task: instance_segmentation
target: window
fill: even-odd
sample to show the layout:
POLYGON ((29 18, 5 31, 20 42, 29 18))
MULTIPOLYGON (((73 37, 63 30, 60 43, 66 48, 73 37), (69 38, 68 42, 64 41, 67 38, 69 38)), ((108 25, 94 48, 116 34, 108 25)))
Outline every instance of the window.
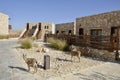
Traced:
POLYGON ((46 30, 46 25, 45 28, 46 30))
POLYGON ((56 33, 58 34, 59 32, 57 29, 56 33))
POLYGON ((50 26, 45 26, 45 29, 48 29, 49 27, 50 26))
POLYGON ((69 30, 69 33, 72 33, 72 30, 69 30))
POLYGON ((96 36, 101 36, 102 34, 102 29, 92 29, 91 31, 91 35, 96 36))
POLYGON ((112 27, 111 30, 111 35, 117 36, 117 27, 112 27))
POLYGON ((50 26, 47 26, 47 30, 49 27, 50 26))
POLYGON ((98 41, 97 42, 99 41, 99 43, 102 39, 102 29, 92 29, 91 32, 91 36, 92 34, 91 39, 91 44, 93 42, 95 44, 94 42, 98 41))

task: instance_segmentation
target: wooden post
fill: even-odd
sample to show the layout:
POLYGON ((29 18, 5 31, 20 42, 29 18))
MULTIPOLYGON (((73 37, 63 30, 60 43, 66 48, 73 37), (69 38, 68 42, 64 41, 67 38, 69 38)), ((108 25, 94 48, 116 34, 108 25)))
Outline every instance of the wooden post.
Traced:
POLYGON ((118 53, 119 49, 119 39, 120 29, 119 31, 120 27, 120 25, 117 29, 117 33, 116 44, 116 49, 115 60, 118 60, 119 58, 119 51, 118 53))
POLYGON ((111 47, 109 51, 113 52, 114 50, 114 46, 115 48, 114 44, 115 40, 113 35, 111 35, 110 38, 111 40, 110 41, 111 45, 110 43, 111 46, 109 47, 111 47))
POLYGON ((45 55, 44 58, 44 68, 45 70, 50 69, 50 56, 49 55, 45 55))

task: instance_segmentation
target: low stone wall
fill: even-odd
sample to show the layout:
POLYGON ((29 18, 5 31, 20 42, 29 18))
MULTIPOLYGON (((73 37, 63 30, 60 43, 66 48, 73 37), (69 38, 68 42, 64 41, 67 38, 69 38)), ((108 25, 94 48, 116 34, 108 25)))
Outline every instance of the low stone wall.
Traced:
POLYGON ((9 35, 10 38, 15 38, 19 37, 22 31, 23 30, 10 30, 9 35))

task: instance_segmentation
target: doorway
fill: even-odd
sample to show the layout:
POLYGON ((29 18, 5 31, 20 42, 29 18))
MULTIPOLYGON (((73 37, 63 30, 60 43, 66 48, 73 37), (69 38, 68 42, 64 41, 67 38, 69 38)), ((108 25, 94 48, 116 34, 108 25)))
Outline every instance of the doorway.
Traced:
POLYGON ((79 28, 79 35, 84 35, 84 29, 83 28, 79 28))

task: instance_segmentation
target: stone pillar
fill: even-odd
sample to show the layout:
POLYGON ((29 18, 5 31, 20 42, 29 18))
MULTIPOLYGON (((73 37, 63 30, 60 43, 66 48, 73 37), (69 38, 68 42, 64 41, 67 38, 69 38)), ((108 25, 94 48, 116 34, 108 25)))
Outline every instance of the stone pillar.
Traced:
POLYGON ((49 55, 45 55, 44 58, 44 68, 45 70, 50 69, 50 56, 49 55))

